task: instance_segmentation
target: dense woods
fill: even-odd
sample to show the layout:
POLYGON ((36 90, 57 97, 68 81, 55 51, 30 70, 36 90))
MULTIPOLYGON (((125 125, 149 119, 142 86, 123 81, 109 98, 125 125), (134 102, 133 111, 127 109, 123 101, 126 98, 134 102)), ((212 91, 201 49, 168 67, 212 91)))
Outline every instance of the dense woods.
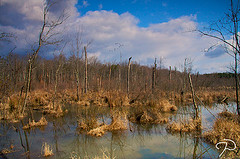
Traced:
MULTIPOLYGON (((79 59, 74 55, 67 57, 60 55, 55 57, 52 59, 46 59, 38 57, 33 65, 30 87, 30 91, 41 89, 46 90, 54 90, 57 81, 57 90, 71 89, 76 92, 77 97, 77 87, 80 94, 85 93, 85 59, 79 59), (76 61, 78 61, 78 65, 76 65, 76 61)), ((181 73, 178 68, 171 70, 164 68, 156 67, 155 71, 155 64, 152 66, 144 66, 133 61, 130 66, 129 85, 129 93, 135 94, 143 91, 151 93, 153 88, 152 82, 153 70, 155 73, 155 83, 154 88, 156 93, 161 91, 170 92, 183 93, 190 90, 188 79, 187 71, 185 68, 181 73)), ((87 70, 88 82, 87 87, 89 91, 96 92, 100 90, 109 91, 120 91, 127 92, 128 61, 122 62, 121 64, 109 63, 103 64, 95 57, 88 58, 87 70), (119 76, 120 70, 121 72, 121 76, 119 76)), ((20 92, 26 89, 25 82, 27 74, 27 62, 28 57, 13 53, 9 53, 6 57, 1 57, 0 66, 1 72, 0 76, 1 102, 3 102, 4 98, 8 97, 15 93, 20 92)), ((234 74, 230 73, 220 73, 204 74, 194 73, 192 76, 193 83, 195 90, 207 89, 216 90, 234 90, 234 74)))
MULTIPOLYGON (((39 56, 33 65, 31 82, 30 87, 30 91, 39 89, 50 90, 54 90, 56 80, 57 82, 57 90, 71 89, 77 91, 78 79, 79 77, 79 92, 84 94, 85 74, 85 63, 84 59, 79 59, 78 64, 76 66, 77 57, 74 55, 67 57, 60 55, 55 57, 52 59, 44 59, 39 56), (76 72, 77 66, 79 71, 76 72)), ((181 72, 176 68, 172 70, 156 67, 156 71, 154 70, 155 66, 145 66, 141 65, 136 62, 133 62, 130 67, 129 86, 129 93, 136 93, 144 91, 148 92, 152 92, 152 77, 153 69, 155 72, 155 92, 163 91, 167 92, 172 91, 179 93, 190 90, 188 85, 187 72, 181 72)), ((128 65, 127 61, 120 64, 109 63, 103 64, 95 57, 91 57, 88 61, 88 91, 111 90, 120 90, 127 93, 127 83, 128 65), (121 76, 119 76, 120 70, 121 72, 121 76)), ((28 57, 13 53, 9 53, 6 57, 1 57, 0 67, 2 71, 0 76, 1 102, 4 97, 8 97, 15 93, 20 92, 26 89, 25 82, 27 70, 27 65, 26 60, 28 57)), ((198 90, 205 88, 216 90, 224 90, 233 89, 234 85, 234 74, 230 73, 220 73, 204 74, 194 73, 192 76, 195 89, 198 90)))

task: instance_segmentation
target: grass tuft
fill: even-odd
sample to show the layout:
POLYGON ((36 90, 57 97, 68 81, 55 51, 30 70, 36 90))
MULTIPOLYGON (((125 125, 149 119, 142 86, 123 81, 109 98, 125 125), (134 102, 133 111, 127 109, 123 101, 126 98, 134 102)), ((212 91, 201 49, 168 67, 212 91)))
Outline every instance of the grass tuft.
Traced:
POLYGON ((52 147, 51 149, 50 145, 48 145, 45 141, 42 146, 42 151, 41 152, 44 157, 46 157, 54 155, 53 152, 52 147))

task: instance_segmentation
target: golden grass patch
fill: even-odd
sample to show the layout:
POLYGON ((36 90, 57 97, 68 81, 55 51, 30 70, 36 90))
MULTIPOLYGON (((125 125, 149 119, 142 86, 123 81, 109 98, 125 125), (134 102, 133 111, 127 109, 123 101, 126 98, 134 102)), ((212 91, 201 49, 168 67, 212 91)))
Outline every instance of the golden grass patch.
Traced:
POLYGON ((45 117, 41 117, 41 119, 37 122, 34 121, 36 120, 32 120, 32 122, 29 118, 29 123, 27 125, 23 126, 23 129, 30 129, 31 127, 46 126, 48 123, 45 117))
POLYGON ((175 121, 173 122, 168 124, 166 129, 170 132, 174 133, 183 132, 196 132, 202 129, 201 123, 201 119, 194 120, 190 119, 192 120, 181 122, 175 122, 175 121))
POLYGON ((42 146, 41 154, 45 157, 51 156, 54 155, 53 152, 52 147, 51 149, 50 145, 48 145, 45 141, 42 146))

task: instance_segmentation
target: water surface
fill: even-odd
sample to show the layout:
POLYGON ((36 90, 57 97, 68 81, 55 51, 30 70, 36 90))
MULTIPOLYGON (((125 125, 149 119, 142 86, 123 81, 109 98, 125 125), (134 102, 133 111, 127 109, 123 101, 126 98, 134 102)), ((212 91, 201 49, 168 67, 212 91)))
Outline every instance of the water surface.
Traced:
MULTIPOLYGON (((129 123, 131 129, 114 132, 109 132, 102 137, 93 137, 80 132, 77 128, 78 120, 86 117, 86 111, 88 111, 87 116, 97 116, 99 120, 110 121, 110 112, 108 107, 85 108, 73 105, 67 105, 66 108, 70 111, 62 117, 55 118, 50 115, 45 115, 49 125, 44 127, 31 129, 32 130, 22 130, 22 125, 27 123, 27 119, 22 122, 13 124, 6 121, 1 121, 0 132, 0 150, 6 149, 13 151, 0 157, 15 158, 42 158, 41 151, 43 142, 46 142, 51 145, 54 155, 49 158, 83 158, 85 157, 92 158, 96 156, 102 157, 104 153, 111 158, 146 158, 150 159, 161 158, 213 158, 217 158, 219 154, 214 145, 210 145, 203 141, 198 135, 184 134, 171 134, 166 131, 166 124, 160 124, 156 125, 129 123), (10 145, 15 147, 11 150, 10 145)), ((210 129, 217 113, 225 109, 233 111, 233 105, 228 106, 219 104, 215 104, 209 108, 201 107, 202 123, 205 128, 203 131, 210 129)), ((190 106, 179 107, 178 113, 174 114, 166 114, 169 116, 170 122, 186 118, 192 115, 191 113, 192 107, 190 106)), ((33 117, 37 120, 41 119, 42 113, 36 111, 33 117)), ((127 107, 123 112, 129 110, 127 107)))

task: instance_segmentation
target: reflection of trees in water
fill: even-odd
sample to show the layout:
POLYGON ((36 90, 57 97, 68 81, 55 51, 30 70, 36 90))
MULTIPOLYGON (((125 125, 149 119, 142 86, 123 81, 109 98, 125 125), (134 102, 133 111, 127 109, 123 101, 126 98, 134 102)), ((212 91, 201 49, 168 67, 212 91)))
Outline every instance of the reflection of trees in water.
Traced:
MULTIPOLYGON (((178 150, 177 157, 182 158, 191 158, 195 159, 202 158, 217 158, 217 154, 216 156, 212 151, 215 151, 215 147, 211 145, 205 144, 201 137, 201 132, 199 132, 195 134, 182 133, 178 134, 172 134, 175 136, 178 138, 179 138, 178 150)), ((177 146, 177 143, 176 144, 177 146)))
MULTIPOLYGON (((105 122, 111 121, 111 110, 107 107, 102 108, 100 107, 78 107, 72 106, 68 113, 64 117, 56 118, 49 116, 47 118, 49 124, 46 130, 42 131, 42 135, 43 139, 40 139, 52 145, 54 149, 54 157, 59 158, 68 158, 73 153, 82 158, 88 156, 89 157, 102 156, 102 154, 105 149, 111 158, 117 156, 117 158, 127 158, 133 154, 139 154, 139 149, 146 144, 157 138, 160 148, 166 146, 160 143, 172 142, 176 142, 174 146, 177 152, 177 157, 185 158, 201 158, 203 157, 216 158, 211 151, 214 151, 214 146, 210 146, 204 143, 200 138, 201 134, 176 134, 172 135, 167 133, 165 129, 166 125, 142 124, 133 123, 129 122, 129 130, 109 132, 101 138, 98 138, 87 135, 76 130, 77 124, 77 120, 95 117, 100 123, 104 117, 105 122)), ((39 139, 40 130, 39 128, 31 129, 27 131, 22 130, 23 123, 18 123, 16 127, 18 129, 17 133, 22 149, 20 150, 25 152, 27 158, 34 158, 36 151, 38 156, 40 155, 42 142, 38 146, 34 145, 39 139), (35 133, 37 135, 37 139, 33 138, 35 133)), ((185 119, 192 110, 192 108, 186 107, 180 109, 178 117, 172 115, 172 120, 185 119)), ((2 132, 6 134, 8 131, 12 131, 10 124, 1 123, 2 132)), ((1 146, 4 147, 7 142, 11 143, 14 137, 5 136, 0 138, 4 140, 5 145, 1 143, 1 146)), ((123 109, 114 108, 113 112, 116 111, 122 111, 123 114, 128 112, 127 108, 123 109)), ((38 115, 34 114, 36 119, 41 117, 41 112, 38 115)), ((19 152, 18 155, 23 152, 19 152)))

